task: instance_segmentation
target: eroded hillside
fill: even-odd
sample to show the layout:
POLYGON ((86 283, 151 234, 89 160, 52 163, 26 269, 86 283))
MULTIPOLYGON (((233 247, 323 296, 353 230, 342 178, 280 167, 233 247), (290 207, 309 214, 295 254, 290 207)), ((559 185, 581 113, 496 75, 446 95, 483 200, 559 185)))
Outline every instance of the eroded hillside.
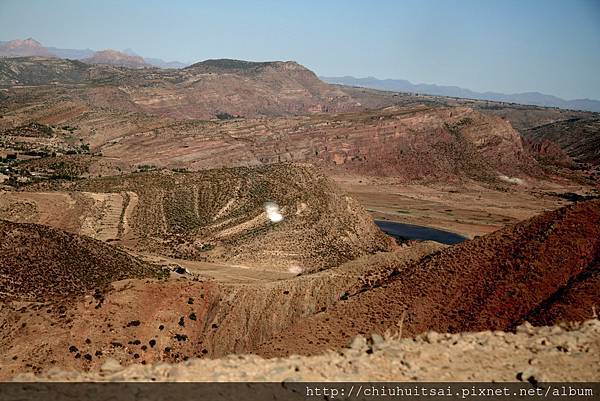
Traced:
POLYGON ((431 330, 439 332, 456 332, 486 330, 510 330, 525 320, 532 320, 540 324, 554 324, 563 320, 581 320, 593 318, 599 301, 598 296, 597 263, 600 256, 600 201, 589 201, 543 214, 521 223, 449 248, 425 258, 411 266, 391 269, 385 274, 366 275, 365 287, 330 309, 298 322, 257 349, 259 354, 270 356, 318 353, 325 349, 341 347, 357 334, 395 330, 401 326, 408 336, 431 330))
POLYGON ((357 202, 340 192, 332 182, 312 166, 281 164, 249 168, 203 170, 198 172, 150 172, 92 179, 55 185, 52 192, 34 190, 34 186, 28 187, 28 192, 8 193, 0 199, 0 216, 18 221, 39 222, 129 247, 139 252, 158 254, 168 257, 202 261, 216 261, 303 272, 332 267, 365 254, 390 250, 393 242, 375 226, 367 213, 357 202), (275 204, 283 220, 272 222, 267 211, 270 202, 275 204))
MULTIPOLYGON (((238 116, 248 117, 282 115, 294 115, 321 112, 357 110, 361 105, 342 91, 320 81, 313 72, 294 62, 275 62, 263 63, 243 62, 235 60, 211 60, 179 70, 163 70, 156 68, 134 69, 111 65, 116 57, 113 53, 100 52, 93 58, 89 59, 90 65, 80 61, 37 57, 27 57, 7 59, 0 59, 0 86, 61 85, 79 85, 69 90, 79 94, 88 103, 100 102, 110 104, 114 97, 125 97, 132 107, 145 112, 163 117, 207 119, 216 118, 228 119, 238 116), (250 66, 242 69, 227 67, 232 63, 245 63, 250 66)), ((144 62, 132 60, 129 64, 136 67, 145 66, 144 62)))
POLYGON ((158 278, 165 277, 163 270, 158 266, 145 263, 123 251, 114 248, 97 240, 67 233, 63 231, 36 224, 18 224, 0 219, 0 298, 1 302, 12 301, 46 301, 59 298, 68 303, 76 297, 96 289, 102 289, 112 282, 128 278, 158 278))
MULTIPOLYGON (((545 324, 593 318, 598 292, 597 268, 600 209, 599 201, 591 201, 547 213, 520 224, 456 246, 446 247, 430 243, 408 244, 391 252, 368 255, 321 272, 272 280, 265 277, 257 281, 239 284, 210 279, 201 273, 187 272, 173 273, 169 280, 130 279, 113 282, 108 286, 79 295, 66 304, 60 297, 39 302, 4 302, 0 313, 5 331, 0 347, 3 357, 0 377, 9 378, 21 373, 43 373, 53 366, 64 370, 99 371, 109 360, 111 365, 154 364, 161 362, 184 362, 191 358, 213 358, 235 353, 256 353, 266 357, 299 354, 318 355, 329 349, 344 349, 356 335, 371 337, 370 344, 359 338, 352 343, 353 352, 385 350, 382 334, 401 332, 404 337, 433 330, 441 333, 494 330, 513 330, 525 320, 545 324)), ((572 352, 590 350, 590 343, 579 335, 575 340, 554 328, 544 344, 522 345, 539 351, 551 341, 553 351, 568 359, 572 352)), ((492 336, 487 332, 468 340, 465 348, 484 340, 513 356, 517 337, 504 333, 492 336)), ((461 338, 448 335, 426 334, 424 341, 446 347, 445 338, 457 343, 461 338)), ((154 374, 152 369, 138 366, 126 371, 154 374)), ((458 361, 464 350, 456 348, 457 355, 446 357, 458 361)), ((217 362, 193 362, 206 367, 217 362)), ((41 261, 32 259, 35 268, 43 266, 41 261)), ((411 365, 402 370, 415 375, 411 365)), ((41 279, 30 275, 31 283, 41 279)), ((528 362, 522 369, 533 369, 528 362)), ((445 372, 427 367, 437 374, 445 372)))
POLYGON ((600 165, 600 119, 588 118, 575 118, 537 126, 523 131, 524 135, 531 140, 536 142, 547 141, 551 141, 559 146, 571 157, 581 163, 588 163, 595 166, 600 165))

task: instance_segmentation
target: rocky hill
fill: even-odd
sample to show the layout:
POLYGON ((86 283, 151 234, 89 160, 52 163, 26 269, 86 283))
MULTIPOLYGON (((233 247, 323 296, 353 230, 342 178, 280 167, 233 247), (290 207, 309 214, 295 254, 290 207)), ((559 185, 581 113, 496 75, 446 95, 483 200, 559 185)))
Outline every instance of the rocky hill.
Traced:
MULTIPOLYGON (((126 363, 185 360, 252 347, 297 318, 335 301, 348 283, 356 283, 360 269, 373 264, 353 260, 373 254, 377 258, 399 248, 391 238, 379 231, 365 211, 311 166, 280 165, 249 168, 209 170, 195 173, 151 172, 73 182, 56 188, 64 191, 3 193, 0 199, 0 212, 18 221, 37 221, 86 235, 80 236, 33 224, 3 223, 7 233, 0 255, 8 264, 2 274, 3 279, 0 320, 6 323, 0 343, 1 379, 23 371, 38 372, 54 365, 97 370, 110 356, 126 363), (159 280, 163 271, 123 252, 176 267, 168 280, 159 280), (206 276, 206 269, 222 279, 218 282, 206 276), (223 280, 229 271, 234 280, 223 280), (305 302, 290 301, 300 296, 305 302), (104 243, 88 237, 103 238, 104 243)), ((430 247, 425 247, 415 254, 426 253, 430 247)))
POLYGON ((15 58, 0 59, 0 85, 6 86, 15 85, 46 85, 56 81, 65 84, 80 83, 90 78, 88 66, 82 62, 55 58, 41 57, 17 57, 15 58))
POLYGON ((524 145, 520 136, 505 120, 478 112, 470 108, 417 106, 396 107, 350 114, 334 114, 295 118, 280 118, 197 124, 192 123, 168 125, 144 134, 121 137, 117 141, 100 146, 104 155, 117 158, 125 158, 136 165, 151 164, 161 167, 200 169, 211 166, 267 164, 282 162, 308 162, 336 172, 347 172, 360 175, 395 177, 404 180, 473 180, 485 182, 498 181, 500 176, 519 177, 526 182, 531 177, 543 177, 543 171, 524 145))
POLYGON ((42 44, 31 38, 23 40, 17 39, 0 44, 0 57, 20 57, 35 56, 52 57, 52 55, 47 48, 43 47, 42 44))
POLYGON ((258 63, 235 60, 209 60, 185 68, 181 73, 184 81, 176 87, 155 89, 140 87, 130 92, 131 96, 148 112, 172 117, 203 118, 216 116, 221 119, 229 119, 239 116, 245 117, 283 115, 295 115, 322 112, 356 110, 360 105, 344 92, 320 81, 313 72, 294 62, 272 62, 258 63), (173 89, 178 94, 175 98, 172 93, 173 89))
POLYGON ((83 62, 90 64, 94 64, 113 65, 131 68, 148 68, 153 66, 149 64, 141 57, 124 53, 114 50, 109 49, 96 52, 90 57, 80 60, 83 62))
MULTIPOLYGON (((0 95, 4 98, 0 129, 33 123, 58 124, 77 127, 79 139, 104 155, 121 161, 120 169, 132 170, 144 165, 195 170, 221 166, 243 166, 284 162, 309 162, 337 172, 374 176, 396 177, 405 181, 473 180, 488 183, 529 184, 553 176, 539 163, 574 168, 569 158, 578 159, 568 152, 566 156, 550 142, 524 141, 503 114, 487 110, 482 102, 466 108, 461 102, 445 106, 438 100, 425 99, 421 102, 411 99, 398 100, 401 105, 366 111, 356 89, 350 96, 338 88, 322 83, 313 73, 294 62, 249 62, 234 60, 208 60, 181 70, 135 69, 105 65, 90 65, 75 61, 38 58, 0 59, 0 81, 10 87, 0 95), (16 89, 14 85, 45 85, 16 89), (211 118, 213 121, 199 121, 195 118, 211 118), (48 86, 52 82, 66 83, 48 86)), ((545 113, 543 121, 561 116, 545 113)), ((523 106, 518 111, 529 115, 530 111, 523 106)))
POLYGON ((273 165, 248 168, 215 169, 196 172, 148 172, 94 179, 54 186, 64 192, 49 204, 34 192, 7 194, 0 203, 0 217, 5 209, 7 218, 40 222, 112 242, 122 243, 137 251, 196 261, 219 261, 285 271, 291 269, 306 272, 332 267, 366 254, 393 249, 392 241, 375 226, 367 213, 356 201, 345 195, 327 178, 310 165, 273 165), (19 215, 15 211, 28 205, 32 213, 19 215), (70 204, 67 214, 60 210, 70 204))
POLYGON ((559 146, 572 158, 578 162, 583 163, 588 163, 596 166, 600 165, 600 118, 574 118, 537 126, 523 131, 524 136, 532 141, 536 142, 549 141, 559 146))
POLYGON ((254 74, 259 73, 269 68, 284 68, 302 71, 307 71, 305 68, 294 62, 279 62, 275 61, 271 62, 255 62, 231 59, 210 59, 190 65, 185 69, 203 73, 212 73, 221 74, 226 73, 249 74, 254 74))
POLYGON ((81 84, 79 88, 70 88, 72 98, 85 98, 110 104, 114 97, 126 97, 138 110, 164 117, 212 119, 229 119, 239 116, 245 117, 307 114, 320 112, 357 110, 361 105, 342 91, 322 82, 309 70, 293 62, 252 63, 239 61, 199 63, 182 70, 162 70, 154 68, 140 68, 146 66, 141 58, 110 51, 96 53, 95 57, 84 60, 87 64, 72 60, 33 58, 0 59, 0 86, 22 85, 81 84), (248 67, 240 68, 226 67, 233 65, 243 65, 248 67))
MULTIPOLYGON (((526 146, 520 135, 502 118, 465 107, 452 107, 417 104, 350 113, 320 113, 306 116, 232 119, 220 113, 222 121, 194 121, 164 118, 154 114, 180 114, 182 105, 169 106, 164 101, 149 105, 127 92, 134 89, 105 85, 92 88, 28 88, 7 94, 5 118, 0 121, 0 126, 17 120, 20 127, 32 122, 77 127, 77 136, 85 143, 89 143, 92 150, 120 163, 120 168, 127 172, 142 166, 148 166, 194 170, 230 166, 247 166, 285 162, 307 162, 334 172, 381 177, 395 177, 404 181, 461 181, 472 180, 488 183, 520 183, 531 184, 548 176, 534 157, 539 153, 535 147, 526 146), (160 112, 155 107, 166 108, 160 112)), ((129 76, 145 70, 127 70, 124 80, 133 79, 129 76)), ((96 76, 102 77, 106 70, 94 70, 96 76)), ((207 77, 218 79, 216 74, 208 73, 207 77)), ((252 107, 249 102, 243 107, 252 107)))
POLYGON ((102 289, 113 281, 129 278, 157 278, 165 276, 160 267, 147 264, 102 242, 87 237, 74 235, 63 231, 35 224, 21 224, 0 220, 0 297, 0 301, 46 301, 59 299, 65 302, 74 302, 77 297, 95 289, 102 289))

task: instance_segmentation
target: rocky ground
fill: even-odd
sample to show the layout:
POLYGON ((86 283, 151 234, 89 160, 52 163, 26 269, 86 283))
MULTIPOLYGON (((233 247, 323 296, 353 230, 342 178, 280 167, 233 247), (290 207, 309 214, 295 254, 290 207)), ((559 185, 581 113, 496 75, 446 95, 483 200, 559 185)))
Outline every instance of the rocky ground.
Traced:
MULTIPOLYGON (((247 353, 294 322, 332 306, 351 289, 361 287, 364 270, 385 269, 389 266, 414 261, 440 248, 437 243, 424 243, 403 247, 401 251, 367 256, 322 272, 298 276, 274 277, 267 272, 246 270, 253 278, 246 282, 238 270, 229 273, 237 275, 234 282, 227 279, 227 267, 213 265, 214 273, 208 274, 184 263, 190 272, 173 273, 169 280, 133 279, 113 282, 110 286, 62 301, 33 302, 21 301, 3 302, 0 311, 3 333, 0 343, 0 378, 5 379, 24 372, 41 372, 52 367, 97 371, 107 359, 114 358, 125 366, 136 363, 180 362, 192 358, 213 358, 235 353, 247 353)), ((39 283, 42 278, 31 275, 28 284, 39 283)))
POLYGON ((597 356, 600 352, 600 320, 591 320, 571 328, 556 326, 535 328, 527 324, 517 328, 515 333, 489 332, 453 334, 442 334, 431 332, 415 338, 399 339, 393 336, 360 336, 353 339, 348 348, 311 357, 294 356, 266 360, 256 356, 238 355, 212 360, 194 359, 178 364, 163 364, 122 366, 114 359, 105 361, 98 372, 89 373, 54 369, 37 376, 21 375, 16 380, 73 381, 319 381, 501 381, 557 382, 568 381, 585 382, 597 381, 600 376, 600 367, 597 356))

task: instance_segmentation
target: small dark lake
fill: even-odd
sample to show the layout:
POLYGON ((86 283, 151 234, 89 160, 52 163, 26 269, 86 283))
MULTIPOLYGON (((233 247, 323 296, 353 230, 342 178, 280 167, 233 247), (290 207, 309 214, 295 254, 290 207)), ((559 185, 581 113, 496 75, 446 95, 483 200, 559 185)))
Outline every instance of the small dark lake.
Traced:
POLYGON ((375 220, 375 224, 383 231, 390 235, 403 239, 418 240, 430 240, 449 245, 460 243, 468 239, 462 235, 438 229, 416 225, 380 220, 375 220))

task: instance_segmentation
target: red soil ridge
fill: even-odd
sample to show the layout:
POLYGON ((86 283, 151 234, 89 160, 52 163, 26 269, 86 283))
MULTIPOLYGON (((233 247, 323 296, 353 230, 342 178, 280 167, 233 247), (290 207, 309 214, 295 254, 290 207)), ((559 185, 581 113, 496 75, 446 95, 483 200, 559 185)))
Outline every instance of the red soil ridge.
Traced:
POLYGON ((398 330, 401 325, 405 337, 431 330, 439 332, 453 332, 493 330, 511 330, 526 319, 543 326, 563 320, 579 320, 592 318, 599 300, 600 288, 598 265, 600 254, 600 200, 579 203, 549 212, 513 226, 441 251, 399 271, 391 269, 387 278, 374 282, 324 312, 299 321, 257 349, 256 353, 265 356, 280 356, 292 354, 316 354, 326 349, 344 347, 354 335, 398 330))

